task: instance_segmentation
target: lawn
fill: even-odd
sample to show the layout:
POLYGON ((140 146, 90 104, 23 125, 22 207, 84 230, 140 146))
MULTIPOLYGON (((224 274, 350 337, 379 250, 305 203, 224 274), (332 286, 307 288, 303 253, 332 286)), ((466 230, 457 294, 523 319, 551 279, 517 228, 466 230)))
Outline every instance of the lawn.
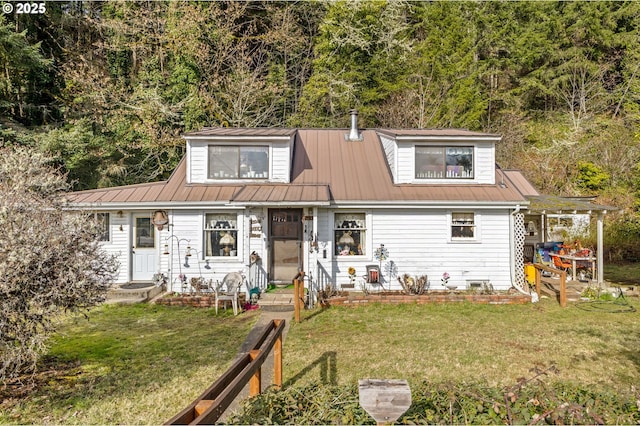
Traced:
MULTIPOLYGON (((375 305, 364 307, 305 311, 301 324, 292 324, 284 344, 284 388, 302 387, 310 384, 353 385, 361 378, 404 378, 416 389, 426 380, 432 383, 483 383, 489 386, 514 386, 521 377, 532 377, 531 369, 545 370, 554 365, 558 371, 543 380, 584 385, 596 391, 630 393, 640 381, 640 324, 638 312, 616 313, 583 309, 590 306, 571 304, 563 310, 554 300, 545 300, 537 304, 508 306, 459 304, 425 305, 375 305)), ((68 319, 53 342, 34 388, 20 396, 1 395, 0 423, 23 424, 158 424, 171 417, 222 373, 230 363, 260 312, 248 312, 236 317, 227 314, 216 317, 210 309, 134 305, 130 306, 105 306, 92 311, 88 320, 78 316, 68 319)), ((640 309, 640 300, 629 299, 635 309, 640 309)))
POLYGON ((195 398, 227 369, 257 318, 257 312, 249 312, 235 317, 227 312, 216 316, 214 310, 141 304, 129 306, 106 305, 91 311, 88 318, 77 316, 66 319, 57 336, 52 340, 50 351, 43 362, 34 387, 21 389, 22 395, 18 392, 0 394, 0 424, 159 424, 170 418, 195 398))
MULTIPOLYGON (((306 312, 304 321, 291 327, 285 343, 285 382, 289 385, 320 381, 333 384, 355 383, 361 378, 390 378, 407 379, 411 384, 426 380, 437 382, 482 382, 492 386, 514 385, 520 377, 528 377, 532 368, 558 367, 559 373, 550 379, 591 385, 595 388, 628 391, 640 382, 640 312, 614 313, 581 309, 589 306, 572 304, 563 310, 556 301, 544 300, 540 303, 525 305, 482 305, 460 304, 418 305, 385 305, 351 308, 336 307, 321 311, 306 312)), ((629 301, 638 310, 640 303, 636 298, 629 301)))

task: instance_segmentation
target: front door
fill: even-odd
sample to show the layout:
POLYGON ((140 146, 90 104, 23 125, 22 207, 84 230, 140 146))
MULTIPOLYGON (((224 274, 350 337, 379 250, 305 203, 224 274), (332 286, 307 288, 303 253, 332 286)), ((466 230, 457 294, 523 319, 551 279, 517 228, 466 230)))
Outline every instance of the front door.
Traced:
POLYGON ((155 233, 155 229, 151 221, 151 217, 148 215, 133 215, 133 235, 132 258, 132 281, 151 281, 156 271, 156 260, 157 254, 155 233))
POLYGON ((289 282, 289 284, 301 269, 302 271, 302 209, 269 209, 270 225, 270 254, 271 264, 270 277, 272 281, 289 282))

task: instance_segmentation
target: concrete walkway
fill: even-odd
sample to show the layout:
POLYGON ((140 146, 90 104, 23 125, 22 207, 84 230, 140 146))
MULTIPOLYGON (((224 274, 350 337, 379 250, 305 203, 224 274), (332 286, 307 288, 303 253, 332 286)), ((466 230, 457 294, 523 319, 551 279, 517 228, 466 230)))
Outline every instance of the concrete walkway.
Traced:
MULTIPOLYGON (((240 352, 248 352, 256 338, 271 321, 277 319, 285 319, 285 327, 283 331, 283 356, 286 356, 286 336, 290 326, 293 316, 293 306, 261 306, 261 310, 260 315, 256 324, 247 337, 241 347, 240 352)), ((217 423, 225 423, 227 418, 233 413, 239 411, 241 403, 249 397, 249 384, 247 384, 219 419, 217 423)), ((273 351, 271 351, 261 370, 261 382, 263 391, 273 384, 273 370, 274 364, 273 355, 273 351)))

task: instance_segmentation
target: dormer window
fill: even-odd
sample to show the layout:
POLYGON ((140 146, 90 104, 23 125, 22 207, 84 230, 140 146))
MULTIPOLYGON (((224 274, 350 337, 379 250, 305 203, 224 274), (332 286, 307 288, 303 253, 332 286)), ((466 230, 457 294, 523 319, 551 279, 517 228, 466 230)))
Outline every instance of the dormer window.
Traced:
POLYGON ((208 145, 208 179, 265 179, 269 178, 269 146, 248 146, 244 145, 240 146, 228 145, 208 145))
POLYGON ((415 146, 415 179, 474 179, 473 160, 473 147, 467 146, 456 146, 452 147, 442 146, 415 146))

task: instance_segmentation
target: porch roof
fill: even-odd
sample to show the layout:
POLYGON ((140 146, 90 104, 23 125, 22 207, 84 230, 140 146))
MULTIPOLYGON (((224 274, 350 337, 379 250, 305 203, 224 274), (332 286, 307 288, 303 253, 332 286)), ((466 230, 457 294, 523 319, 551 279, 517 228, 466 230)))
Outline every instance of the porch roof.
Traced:
POLYGON ((552 214, 557 213, 580 213, 603 212, 617 210, 617 208, 613 206, 602 205, 596 204, 584 199, 554 196, 550 195, 527 196, 530 202, 527 210, 531 213, 539 213, 541 214, 548 213, 552 214))
POLYGON ((296 184, 270 184, 268 185, 246 185, 234 194, 230 201, 233 204, 249 205, 276 204, 282 204, 329 205, 331 199, 331 195, 329 185, 308 184, 304 185, 296 184))

